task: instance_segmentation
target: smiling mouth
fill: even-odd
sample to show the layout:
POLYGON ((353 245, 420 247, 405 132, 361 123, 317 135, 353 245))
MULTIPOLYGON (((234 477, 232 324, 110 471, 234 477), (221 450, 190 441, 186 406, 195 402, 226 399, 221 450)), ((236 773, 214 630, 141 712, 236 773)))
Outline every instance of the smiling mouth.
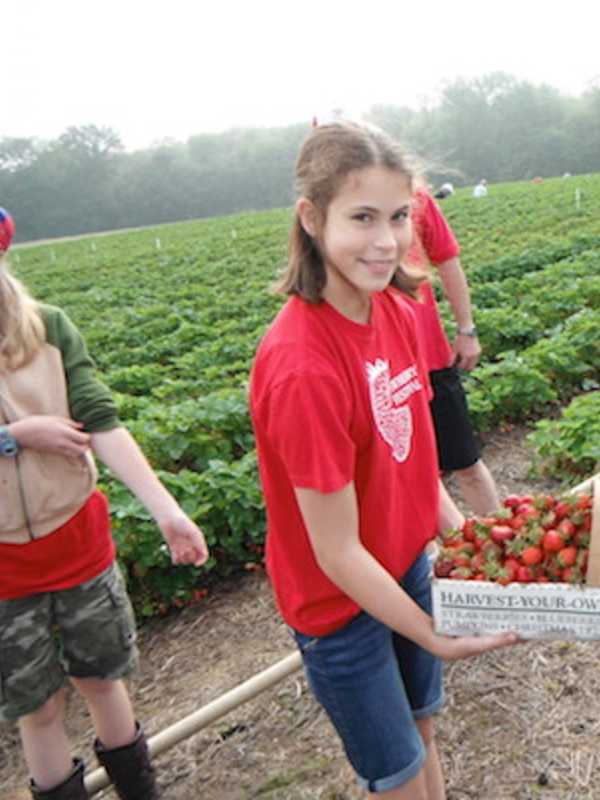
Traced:
POLYGON ((395 263, 393 260, 369 260, 363 259, 363 262, 369 270, 378 274, 388 273, 390 270, 394 269, 395 263))

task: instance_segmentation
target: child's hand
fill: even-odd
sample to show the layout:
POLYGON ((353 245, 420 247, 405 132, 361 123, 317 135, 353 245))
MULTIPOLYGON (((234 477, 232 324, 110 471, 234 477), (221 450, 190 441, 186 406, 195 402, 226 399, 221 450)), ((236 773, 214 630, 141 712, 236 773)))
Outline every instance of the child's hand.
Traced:
POLYGON ((438 637, 438 645, 435 649, 435 654, 445 660, 450 661, 481 655, 489 651, 525 642, 515 634, 505 632, 491 635, 451 637, 442 635, 438 637))
POLYGON ((455 341, 453 348, 456 366, 464 370, 469 371, 473 370, 479 360, 481 353, 481 347, 477 338, 458 335, 455 341))
POLYGON ((82 431, 83 424, 68 418, 50 415, 33 415, 10 424, 10 431, 21 447, 58 453, 66 456, 75 457, 83 455, 90 448, 90 435, 82 431))
POLYGON ((158 524, 170 550, 173 564, 192 564, 200 567, 208 558, 208 550, 203 533, 189 517, 182 512, 172 517, 159 520, 158 524))

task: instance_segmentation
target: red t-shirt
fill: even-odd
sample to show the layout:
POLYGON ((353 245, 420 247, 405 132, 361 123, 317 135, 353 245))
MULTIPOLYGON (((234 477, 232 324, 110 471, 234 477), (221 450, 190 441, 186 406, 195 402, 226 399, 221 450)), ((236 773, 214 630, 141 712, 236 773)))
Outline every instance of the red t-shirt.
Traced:
POLYGON ((13 599, 50 591, 72 588, 96 577, 115 560, 115 547, 110 531, 110 520, 107 499, 101 491, 95 490, 81 509, 63 525, 50 534, 25 544, 10 544, 0 543, 0 600, 13 599))
POLYGON ((358 605, 331 582, 318 567, 294 493, 294 488, 311 488, 327 494, 341 489, 354 480, 358 497, 360 537, 366 549, 396 578, 401 577, 436 532, 438 505, 438 469, 434 435, 428 403, 430 392, 426 368, 418 353, 414 317, 404 299, 390 290, 373 296, 370 324, 358 324, 346 318, 327 303, 311 304, 292 297, 280 312, 260 344, 252 370, 250 400, 267 515, 267 567, 282 616, 288 624, 307 635, 324 635, 341 627, 360 611, 358 605))
MULTIPOLYGON (((408 264, 422 267, 429 264, 438 265, 460 254, 460 247, 450 227, 434 199, 425 190, 417 190, 412 215, 414 237, 413 243, 406 258, 408 264)), ((419 289, 420 302, 413 304, 417 321, 419 337, 423 347, 426 362, 429 371, 443 369, 452 363, 453 353, 444 330, 431 284, 426 280, 419 289)))

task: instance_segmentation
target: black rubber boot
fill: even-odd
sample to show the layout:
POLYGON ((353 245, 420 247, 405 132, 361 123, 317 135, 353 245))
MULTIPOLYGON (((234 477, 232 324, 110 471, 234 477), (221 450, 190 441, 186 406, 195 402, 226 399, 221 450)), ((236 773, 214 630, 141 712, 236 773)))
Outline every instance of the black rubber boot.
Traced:
POLYGON ((106 749, 98 739, 94 744, 94 749, 99 762, 105 769, 117 792, 118 796, 122 800, 159 800, 159 795, 155 777, 155 771, 151 764, 146 737, 138 724, 136 737, 132 743, 115 749, 106 749))
POLYGON ((30 791, 34 800, 88 800, 89 796, 84 785, 84 763, 78 759, 74 759, 72 772, 61 784, 51 789, 42 791, 31 780, 30 787, 30 791))

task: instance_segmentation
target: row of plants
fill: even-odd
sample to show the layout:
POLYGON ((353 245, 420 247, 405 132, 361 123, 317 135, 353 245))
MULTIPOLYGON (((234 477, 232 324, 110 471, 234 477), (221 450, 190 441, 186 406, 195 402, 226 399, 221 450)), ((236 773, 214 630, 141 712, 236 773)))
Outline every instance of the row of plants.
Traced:
MULTIPOLYGON (((290 210, 286 209, 191 222, 17 249, 12 264, 38 298, 63 306, 83 332, 103 378, 116 395, 122 419, 187 512, 204 528, 213 554, 203 569, 171 567, 156 527, 128 491, 102 471, 102 483, 110 496, 115 536, 134 600, 142 616, 202 597, 210 583, 261 562, 265 524, 247 403, 248 372, 258 341, 283 300, 267 291, 285 259, 290 210)), ((600 283, 600 175, 563 181, 495 186, 484 201, 476 201, 460 191, 443 206, 462 244, 462 260, 469 273, 484 350, 483 362, 466 381, 471 409, 478 428, 483 431, 508 423, 552 419, 548 424, 561 425, 560 408, 566 408, 564 426, 575 426, 571 416, 599 415, 583 398, 597 396, 600 367, 599 307, 600 283), (581 203, 574 203, 573 194, 580 185, 581 203)), ((538 427, 539 464, 560 463, 564 476, 588 471, 594 454, 585 441, 538 427), (570 454, 551 452, 563 441, 570 454)))

